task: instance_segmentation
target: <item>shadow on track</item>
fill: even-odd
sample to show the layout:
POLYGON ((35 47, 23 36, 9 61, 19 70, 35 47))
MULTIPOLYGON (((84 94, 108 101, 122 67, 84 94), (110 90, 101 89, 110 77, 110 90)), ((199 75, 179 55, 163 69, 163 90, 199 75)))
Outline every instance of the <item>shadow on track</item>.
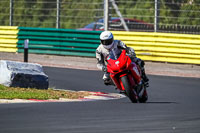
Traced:
POLYGON ((179 104, 176 102, 146 102, 146 104, 179 104))

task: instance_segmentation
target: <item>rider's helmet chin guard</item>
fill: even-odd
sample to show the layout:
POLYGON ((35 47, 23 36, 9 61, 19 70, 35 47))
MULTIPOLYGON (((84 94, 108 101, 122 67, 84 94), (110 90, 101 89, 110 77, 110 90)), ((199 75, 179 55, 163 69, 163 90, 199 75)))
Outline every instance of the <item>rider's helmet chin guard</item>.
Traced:
POLYGON ((112 49, 112 47, 114 44, 113 34, 109 31, 105 31, 103 32, 102 32, 100 36, 101 44, 102 44, 104 48, 109 50, 111 47, 112 49))

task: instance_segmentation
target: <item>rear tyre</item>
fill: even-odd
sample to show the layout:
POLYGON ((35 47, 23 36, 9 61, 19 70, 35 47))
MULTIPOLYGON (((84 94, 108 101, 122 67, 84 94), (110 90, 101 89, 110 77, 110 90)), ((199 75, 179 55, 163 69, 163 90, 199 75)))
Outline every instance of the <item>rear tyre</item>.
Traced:
POLYGON ((121 76, 121 80, 125 89, 126 94, 129 98, 131 101, 131 102, 136 103, 138 102, 138 98, 137 97, 134 93, 133 89, 131 87, 127 76, 123 76, 122 78, 121 76))

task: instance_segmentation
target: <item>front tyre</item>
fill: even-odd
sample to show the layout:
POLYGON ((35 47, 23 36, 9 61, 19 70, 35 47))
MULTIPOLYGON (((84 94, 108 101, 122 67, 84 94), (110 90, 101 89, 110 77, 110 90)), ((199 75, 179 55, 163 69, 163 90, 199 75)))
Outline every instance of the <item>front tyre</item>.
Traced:
POLYGON ((130 85, 127 75, 122 77, 121 76, 121 80, 123 85, 125 89, 126 94, 129 98, 131 101, 131 102, 135 103, 139 102, 138 101, 137 95, 135 95, 133 90, 130 85))

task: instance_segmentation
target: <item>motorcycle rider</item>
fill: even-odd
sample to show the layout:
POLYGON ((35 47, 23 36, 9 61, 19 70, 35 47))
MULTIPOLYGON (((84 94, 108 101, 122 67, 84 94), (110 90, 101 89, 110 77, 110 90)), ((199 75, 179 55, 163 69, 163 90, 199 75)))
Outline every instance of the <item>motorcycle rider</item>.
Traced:
POLYGON ((103 71, 104 73, 103 80, 105 85, 112 85, 113 83, 110 77, 110 75, 107 71, 106 60, 109 55, 109 52, 114 49, 115 53, 119 53, 122 49, 126 50, 127 53, 136 64, 138 64, 141 70, 142 74, 142 78, 145 83, 146 86, 148 87, 149 84, 148 83, 149 79, 147 77, 145 73, 144 65, 145 65, 144 61, 139 58, 137 58, 135 53, 134 49, 131 48, 126 46, 122 41, 118 40, 114 40, 113 34, 109 31, 105 31, 100 34, 101 45, 100 43, 99 47, 96 49, 97 67, 97 68, 103 71))

